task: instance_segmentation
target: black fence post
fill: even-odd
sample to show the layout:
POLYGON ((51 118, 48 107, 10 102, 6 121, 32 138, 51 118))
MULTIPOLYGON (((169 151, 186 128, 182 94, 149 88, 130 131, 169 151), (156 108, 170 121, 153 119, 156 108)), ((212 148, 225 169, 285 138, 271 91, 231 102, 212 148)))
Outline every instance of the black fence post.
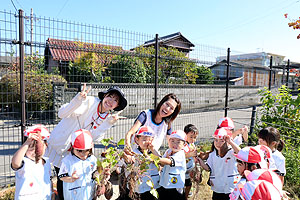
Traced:
POLYGON ((289 77, 290 65, 290 61, 288 58, 287 70, 286 81, 285 85, 287 86, 285 87, 288 87, 289 77))
MULTIPOLYGON (((253 106, 252 108, 251 121, 250 125, 249 136, 252 134, 255 126, 256 114, 256 110, 257 112, 256 108, 257 110, 256 106, 253 106)), ((251 137, 249 137, 248 143, 250 146, 251 142, 252 144, 251 137)))
POLYGON ((155 85, 154 100, 154 109, 156 108, 157 102, 157 97, 158 81, 158 53, 159 49, 158 38, 158 34, 156 34, 155 41, 155 85))
POLYGON ((21 106, 21 131, 22 145, 24 142, 24 136, 23 134, 25 130, 26 121, 25 106, 26 99, 25 98, 25 89, 24 70, 24 11, 20 9, 19 12, 19 41, 20 61, 20 92, 21 102, 20 100, 21 106))
POLYGON ((225 102, 225 117, 227 117, 228 109, 229 109, 228 106, 228 98, 229 88, 229 84, 230 68, 230 48, 228 48, 227 53, 227 62, 226 66, 227 64, 226 79, 226 87, 225 102))
POLYGON ((269 77, 269 90, 271 90, 272 78, 272 58, 273 58, 271 55, 270 60, 270 64, 269 77))

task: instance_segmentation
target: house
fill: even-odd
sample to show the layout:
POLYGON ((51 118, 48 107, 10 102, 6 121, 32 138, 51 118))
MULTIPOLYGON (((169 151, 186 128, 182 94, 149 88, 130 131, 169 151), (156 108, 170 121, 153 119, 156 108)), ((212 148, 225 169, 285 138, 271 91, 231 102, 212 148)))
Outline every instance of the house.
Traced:
POLYGON ((70 62, 74 62, 76 58, 85 52, 93 52, 97 53, 98 61, 104 64, 102 65, 108 64, 111 60, 113 56, 110 52, 114 52, 115 53, 123 51, 122 47, 118 46, 114 46, 99 44, 89 43, 77 41, 62 40, 58 39, 49 38, 46 42, 46 47, 44 52, 45 58, 45 68, 48 72, 52 72, 54 70, 58 69, 63 76, 67 75, 70 62))
MULTIPOLYGON (((231 83, 235 85, 260 86, 269 86, 270 59, 272 55, 272 86, 280 86, 282 83, 282 69, 278 67, 284 65, 284 60, 285 56, 280 55, 271 53, 261 52, 253 53, 234 55, 230 55, 230 79, 234 79, 235 82, 231 83)), ((215 75, 214 75, 217 80, 226 80, 226 56, 221 56, 216 59, 217 62, 218 63, 210 67, 212 71, 215 75)))
MULTIPOLYGON (((230 64, 230 69, 229 80, 230 80, 232 84, 236 85, 251 86, 268 86, 269 80, 269 68, 258 64, 238 61, 231 61, 230 64)), ((214 75, 217 84, 218 83, 225 82, 226 80, 227 60, 223 60, 209 67, 214 75)))
MULTIPOLYGON (((171 34, 165 36, 159 37, 159 41, 158 42, 160 47, 166 47, 164 48, 173 47, 179 50, 177 51, 184 52, 187 57, 189 56, 189 52, 193 50, 192 48, 196 46, 192 43, 185 37, 179 32, 171 34)), ((155 39, 147 41, 143 44, 144 47, 153 46, 155 45, 155 39)))

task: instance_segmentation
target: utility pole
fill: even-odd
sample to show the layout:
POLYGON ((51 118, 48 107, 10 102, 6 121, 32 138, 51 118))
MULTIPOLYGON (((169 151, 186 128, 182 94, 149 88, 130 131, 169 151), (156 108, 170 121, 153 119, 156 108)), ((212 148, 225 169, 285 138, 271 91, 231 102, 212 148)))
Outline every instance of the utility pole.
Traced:
POLYGON ((33 41, 33 8, 31 8, 31 13, 30 17, 31 29, 30 36, 31 34, 31 39, 30 44, 31 42, 30 49, 30 54, 32 57, 33 53, 33 49, 32 51, 33 43, 32 45, 33 41))

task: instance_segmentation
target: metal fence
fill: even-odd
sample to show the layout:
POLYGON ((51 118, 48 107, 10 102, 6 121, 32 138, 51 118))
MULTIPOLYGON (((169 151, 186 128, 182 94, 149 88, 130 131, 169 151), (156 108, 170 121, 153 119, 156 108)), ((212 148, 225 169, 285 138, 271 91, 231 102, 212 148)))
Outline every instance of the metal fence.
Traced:
POLYGON ((58 123, 57 112, 60 106, 70 101, 85 82, 92 86, 91 94, 96 96, 98 92, 114 85, 119 85, 125 92, 129 103, 122 115, 129 118, 118 122, 116 126, 109 130, 107 136, 113 136, 116 140, 124 137, 126 132, 130 129, 136 116, 144 109, 153 108, 164 95, 171 92, 175 93, 183 103, 182 111, 173 124, 173 129, 182 129, 187 123, 194 123, 200 130, 200 138, 209 138, 215 128, 219 118, 225 115, 232 117, 238 128, 245 124, 250 126, 251 106, 260 103, 256 90, 264 86, 277 87, 286 82, 295 87, 296 80, 294 76, 285 76, 289 71, 290 63, 284 64, 275 59, 270 61, 270 55, 261 54, 259 60, 237 51, 192 43, 180 33, 176 33, 165 36, 153 35, 97 26, 24 14, 22 10, 17 13, 5 11, 0 11, 0 142, 0 185, 4 186, 14 182, 14 174, 10 167, 11 157, 20 146, 22 142, 22 132, 26 126, 39 123, 44 124, 51 130, 58 123), (270 68, 272 64, 278 68, 270 68))

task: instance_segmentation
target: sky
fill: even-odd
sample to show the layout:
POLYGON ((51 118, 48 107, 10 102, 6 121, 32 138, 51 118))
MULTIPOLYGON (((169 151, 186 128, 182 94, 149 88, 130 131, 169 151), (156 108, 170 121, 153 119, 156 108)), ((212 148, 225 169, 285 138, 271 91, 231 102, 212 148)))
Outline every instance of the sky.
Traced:
POLYGON ((198 44, 204 44, 222 48, 230 48, 240 52, 249 53, 261 52, 262 51, 282 55, 291 61, 300 62, 300 39, 297 39, 297 35, 300 34, 300 30, 294 30, 288 26, 289 19, 284 18, 286 12, 291 20, 300 18, 300 0, 211 0, 207 1, 201 0, 150 0, 146 1, 140 0, 53 0, 49 1, 39 0, 0 0, 0 10, 15 11, 15 7, 18 9, 22 9, 29 14, 32 7, 35 16, 43 16, 57 19, 61 19, 118 29, 131 31, 162 36, 177 32, 180 32, 193 43, 198 44))

